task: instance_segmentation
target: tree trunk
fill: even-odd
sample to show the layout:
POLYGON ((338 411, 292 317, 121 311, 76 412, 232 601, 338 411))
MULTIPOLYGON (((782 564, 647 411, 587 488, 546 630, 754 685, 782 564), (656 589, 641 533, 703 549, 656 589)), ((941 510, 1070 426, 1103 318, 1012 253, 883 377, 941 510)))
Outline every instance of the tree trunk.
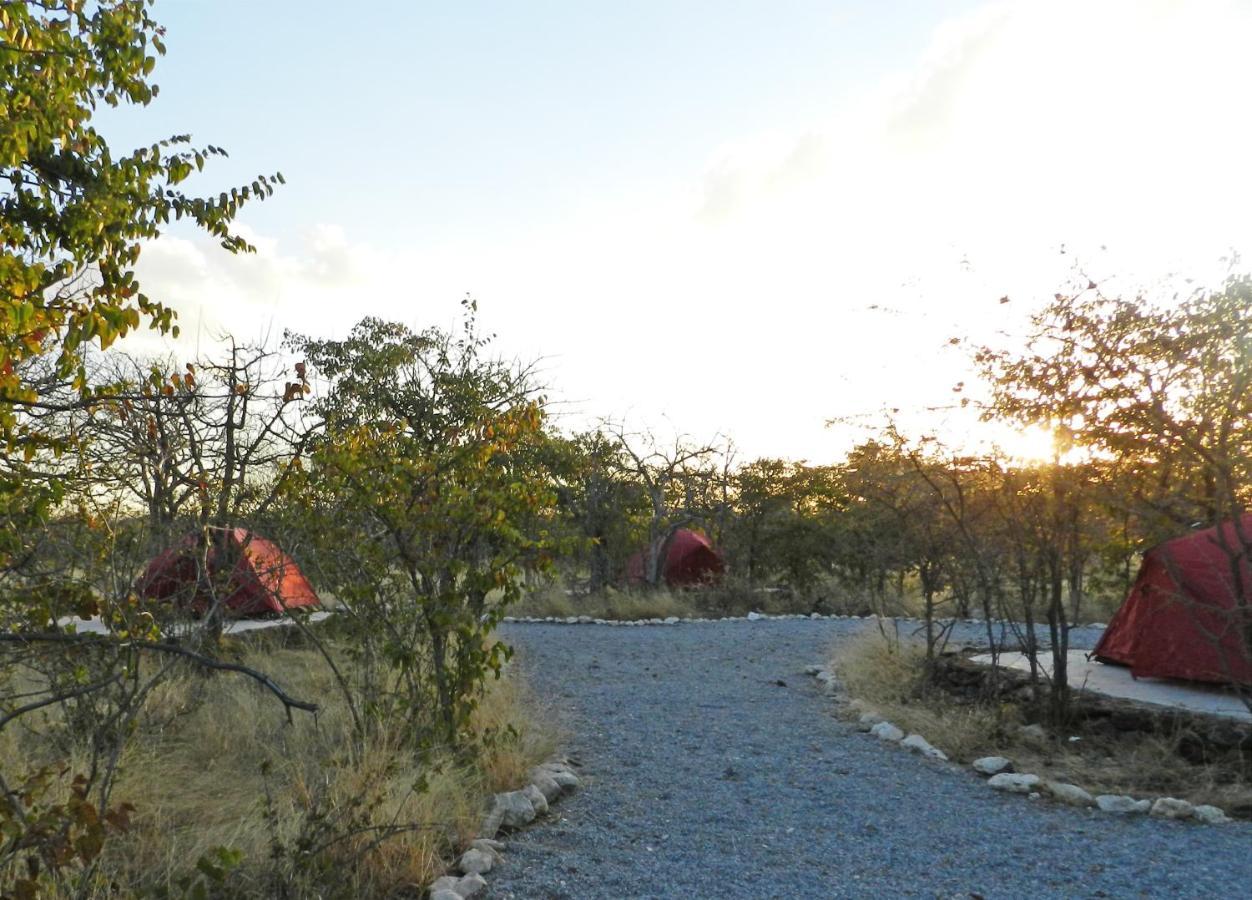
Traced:
POLYGON ((1049 593, 1048 620, 1052 649, 1053 664, 1050 697, 1050 720, 1055 725, 1061 725, 1069 719, 1069 692, 1067 672, 1068 636, 1068 623, 1064 602, 1064 582, 1060 559, 1054 554, 1049 561, 1049 593))
POLYGON ((595 535, 592 540, 589 563, 590 571, 589 592, 596 593, 602 591, 607 587, 610 581, 610 563, 608 551, 602 535, 595 535))

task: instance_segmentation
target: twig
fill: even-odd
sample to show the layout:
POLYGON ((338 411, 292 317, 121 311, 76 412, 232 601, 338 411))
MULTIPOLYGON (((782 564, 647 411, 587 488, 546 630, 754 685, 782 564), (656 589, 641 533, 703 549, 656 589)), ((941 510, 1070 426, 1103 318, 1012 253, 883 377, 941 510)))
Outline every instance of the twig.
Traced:
POLYGON ((48 696, 41 700, 34 701, 12 710, 0 718, 0 732, 11 721, 23 715, 68 699, 84 695, 104 688, 118 681, 123 677, 120 673, 96 683, 81 686, 75 689, 48 696))
MULTIPOLYGON (((83 635, 47 632, 33 633, 0 634, 0 643, 49 643, 82 646, 109 646, 126 647, 176 655, 189 659, 206 668, 241 673, 253 679, 275 695, 284 705, 288 720, 292 720, 291 709, 298 709, 315 714, 319 708, 317 704, 295 699, 289 695, 264 673, 242 664, 225 662, 171 642, 161 641, 144 641, 112 639, 98 635, 83 635)), ((95 685, 89 689, 96 689, 104 685, 95 685)), ((0 721, 1 728, 7 719, 0 721)))

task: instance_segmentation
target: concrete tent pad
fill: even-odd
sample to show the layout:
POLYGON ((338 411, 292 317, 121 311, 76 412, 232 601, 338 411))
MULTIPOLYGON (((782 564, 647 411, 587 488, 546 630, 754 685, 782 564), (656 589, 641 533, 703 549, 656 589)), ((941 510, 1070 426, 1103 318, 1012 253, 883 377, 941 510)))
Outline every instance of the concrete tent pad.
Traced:
MULTIPOLYGON (((235 634, 278 627, 287 627, 292 624, 289 617, 257 620, 225 620, 222 630, 224 634, 235 634)), ((74 617, 63 617, 57 621, 58 628, 73 624, 77 633, 109 634, 109 628, 97 617, 82 619, 74 617)), ((313 623, 320 622, 332 614, 327 611, 318 611, 308 615, 306 621, 313 623)))
MULTIPOLYGON (((1068 655, 1069 682, 1072 688, 1141 703, 1237 719, 1252 722, 1252 714, 1240 698, 1230 690, 1215 686, 1146 677, 1134 678, 1128 668, 1088 660, 1086 652, 1071 650, 1068 655)), ((1013 652, 1000 654, 1000 664, 1005 667, 1029 672, 1030 666, 1025 654, 1013 652)), ((1044 651, 1040 656, 1040 664, 1046 672, 1050 670, 1050 655, 1044 651)), ((993 658, 988 654, 973 657, 973 662, 990 665, 993 658)))

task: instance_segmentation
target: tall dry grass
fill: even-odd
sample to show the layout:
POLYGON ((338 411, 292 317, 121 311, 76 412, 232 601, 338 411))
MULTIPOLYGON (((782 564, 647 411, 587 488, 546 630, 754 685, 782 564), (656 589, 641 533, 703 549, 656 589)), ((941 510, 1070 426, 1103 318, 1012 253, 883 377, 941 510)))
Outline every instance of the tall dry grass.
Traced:
POLYGON ((681 618, 714 618, 744 615, 751 611, 769 614, 809 613, 815 611, 842 611, 845 605, 824 601, 819 608, 813 598, 777 589, 753 589, 740 582, 728 579, 724 584, 692 589, 630 587, 626 589, 610 587, 592 594, 572 594, 554 584, 534 589, 509 608, 508 615, 564 618, 574 616, 590 616, 594 618, 628 621, 675 616, 681 618))
MULTIPOLYGON (((518 786, 528 770, 554 753, 557 737, 552 723, 515 674, 489 683, 472 720, 478 754, 442 754, 421 763, 408 743, 384 722, 364 740, 354 732, 348 709, 323 659, 314 651, 258 639, 238 645, 239 660, 269 674, 292 696, 314 700, 322 707, 316 716, 297 713, 289 724, 280 703, 243 676, 189 671, 158 686, 146 705, 142 725, 123 755, 114 801, 134 804, 131 829, 106 843, 89 897, 117 896, 113 889, 180 896, 197 877, 196 863, 224 847, 243 855, 224 883, 211 888, 238 897, 385 897, 419 890, 444 871, 448 858, 474 837, 490 793, 518 786)), ((0 744, 0 763, 8 772, 50 756, 36 734, 7 729, 0 744)))
POLYGON ((509 608, 509 615, 564 618, 584 615, 596 618, 619 620, 623 621, 674 616, 688 618, 697 615, 697 606, 693 597, 664 588, 652 590, 619 590, 611 587, 593 594, 574 596, 554 584, 530 592, 509 608))
POLYGON ((963 760, 990 754, 1010 725, 1018 724, 1011 709, 999 707, 955 704, 925 688, 925 651, 923 645, 866 629, 853 638, 840 643, 832 653, 830 664, 851 697, 908 732, 919 733, 954 759, 963 760))

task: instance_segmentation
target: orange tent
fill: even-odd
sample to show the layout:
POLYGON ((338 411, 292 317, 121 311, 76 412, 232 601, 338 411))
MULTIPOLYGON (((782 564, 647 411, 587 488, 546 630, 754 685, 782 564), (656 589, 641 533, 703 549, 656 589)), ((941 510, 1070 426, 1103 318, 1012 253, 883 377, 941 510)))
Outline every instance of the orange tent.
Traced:
POLYGON ((321 604, 312 586, 293 560, 274 543, 240 527, 225 531, 224 540, 208 550, 209 585, 199 578, 199 543, 196 536, 189 536, 151 560, 137 585, 137 592, 147 599, 167 601, 201 613, 213 604, 209 584, 217 592, 225 609, 237 617, 280 613, 293 608, 317 606, 321 604))

